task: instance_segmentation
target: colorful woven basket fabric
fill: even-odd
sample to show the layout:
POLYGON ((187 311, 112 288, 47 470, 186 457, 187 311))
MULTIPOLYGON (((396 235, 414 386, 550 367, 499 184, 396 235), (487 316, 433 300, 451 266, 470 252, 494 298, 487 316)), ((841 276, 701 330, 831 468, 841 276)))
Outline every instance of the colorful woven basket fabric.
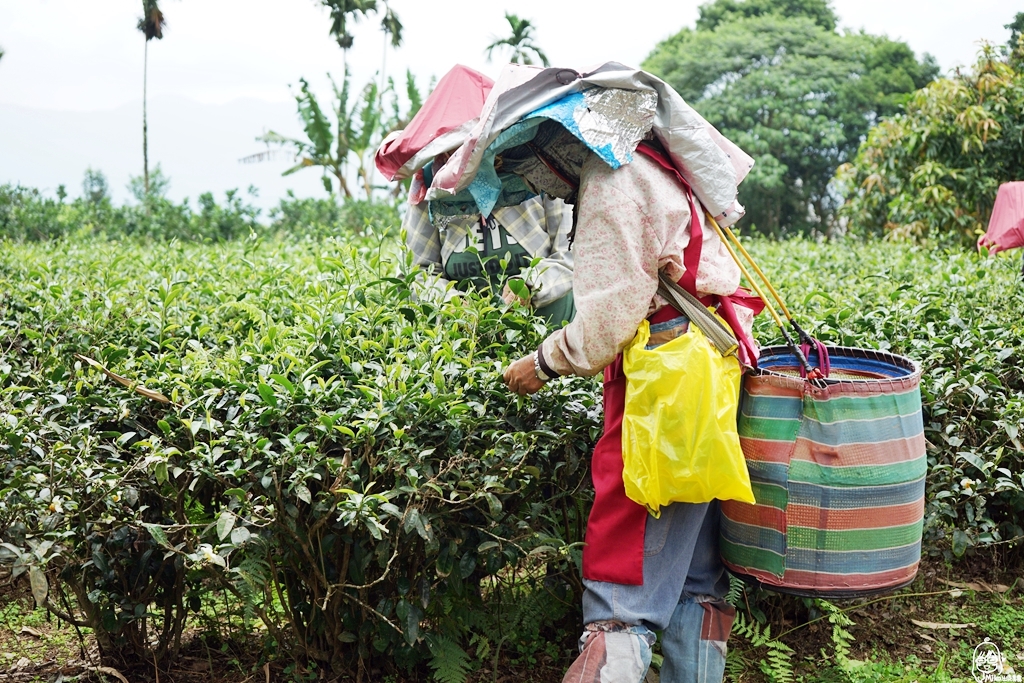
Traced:
POLYGON ((739 435, 757 503, 753 505, 731 501, 722 502, 721 552, 726 566, 734 573, 757 581, 769 589, 814 596, 849 597, 886 591, 911 582, 917 571, 921 551, 926 459, 919 385, 922 371, 916 362, 884 352, 829 346, 831 372, 827 380, 811 381, 800 378, 796 356, 786 347, 768 347, 762 350, 758 370, 745 378, 739 410, 739 435))

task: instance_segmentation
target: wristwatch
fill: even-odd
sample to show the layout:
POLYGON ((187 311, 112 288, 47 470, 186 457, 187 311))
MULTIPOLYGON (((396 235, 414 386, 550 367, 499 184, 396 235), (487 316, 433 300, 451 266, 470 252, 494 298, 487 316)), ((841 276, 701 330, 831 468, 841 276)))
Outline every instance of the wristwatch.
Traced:
POLYGON ((545 373, 541 365, 539 355, 537 352, 534 352, 533 357, 534 367, 537 378, 543 382, 546 382, 553 378, 545 373))

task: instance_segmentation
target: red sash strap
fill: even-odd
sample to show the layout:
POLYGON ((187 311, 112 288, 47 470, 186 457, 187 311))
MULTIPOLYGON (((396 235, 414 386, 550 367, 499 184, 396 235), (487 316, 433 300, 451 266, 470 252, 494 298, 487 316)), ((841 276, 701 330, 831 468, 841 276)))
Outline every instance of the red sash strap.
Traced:
POLYGON ((623 483, 622 434, 626 380, 622 370, 622 357, 620 353, 610 366, 605 367, 603 396, 604 416, 604 430, 594 449, 591 462, 591 472, 595 493, 594 503, 588 518, 583 555, 583 575, 585 579, 629 585, 643 585, 643 554, 646 523, 648 516, 646 508, 626 497, 623 483))
POLYGON ((708 295, 701 298, 697 293, 696 282, 703 242, 703 235, 699 219, 699 206, 695 199, 691 186, 670 161, 665 154, 647 143, 641 143, 637 148, 637 152, 643 154, 674 175, 684 187, 690 205, 691 215, 690 238, 683 252, 684 275, 677 281, 686 291, 697 297, 707 306, 717 306, 718 312, 729 326, 737 339, 739 360, 744 366, 756 367, 758 352, 757 346, 741 324, 735 308, 736 304, 751 309, 755 316, 763 310, 764 304, 759 297, 740 287, 731 295, 708 295))
POLYGON ((684 187, 690 206, 691 215, 690 238, 688 243, 683 252, 683 263, 685 271, 678 283, 690 294, 697 296, 696 279, 699 266, 703 240, 703 235, 699 218, 698 207, 691 188, 688 182, 662 153, 646 143, 642 143, 637 147, 637 151, 643 154, 674 175, 684 187))

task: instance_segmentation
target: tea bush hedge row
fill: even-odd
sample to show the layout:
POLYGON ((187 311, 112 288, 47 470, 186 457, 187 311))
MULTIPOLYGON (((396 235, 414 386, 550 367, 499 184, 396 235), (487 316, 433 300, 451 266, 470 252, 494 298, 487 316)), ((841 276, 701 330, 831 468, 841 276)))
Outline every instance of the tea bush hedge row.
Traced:
POLYGON ((188 199, 178 203, 159 195, 153 195, 143 202, 132 205, 115 206, 105 194, 92 199, 82 198, 71 200, 49 198, 36 189, 0 184, 0 237, 15 241, 37 241, 73 236, 79 237, 140 238, 163 241, 175 239, 189 241, 224 241, 248 237, 250 233, 266 236, 279 232, 292 236, 328 237, 341 235, 360 236, 371 226, 397 225, 400 221, 393 201, 350 200, 340 204, 333 196, 326 198, 297 198, 290 193, 267 212, 268 221, 260 221, 261 210, 252 205, 244 195, 236 190, 229 190, 220 204, 210 192, 200 194, 193 209, 188 199))
MULTIPOLYGON (((597 381, 560 379, 533 398, 513 398, 499 382, 501 367, 542 339, 540 323, 485 296, 438 302, 417 299, 408 257, 389 241, 249 240, 214 245, 81 239, 0 247, 0 562, 12 564, 53 612, 93 628, 108 661, 173 661, 192 610, 239 628, 265 628, 265 655, 338 674, 378 675, 412 670, 431 671, 439 681, 459 681, 472 668, 571 655, 578 613, 580 543, 590 497, 586 461, 601 424, 597 381), (224 613, 203 612, 213 593, 229 595, 236 608, 224 613)), ((1024 398, 1024 300, 1015 260, 884 243, 756 242, 750 245, 800 318, 828 342, 894 350, 922 361, 929 460, 927 551, 953 556, 1021 536, 1024 398)), ((757 324, 762 343, 776 341, 766 318, 757 324)))
POLYGON ((541 338, 536 322, 487 298, 461 297, 439 305, 410 297, 411 280, 384 250, 315 242, 261 244, 258 240, 215 247, 72 242, 33 247, 8 245, 0 262, 0 392, 0 533, 7 560, 49 586, 52 609, 94 628, 106 659, 173 660, 190 609, 200 609, 207 590, 226 590, 236 597, 245 618, 263 621, 275 654, 334 672, 415 667, 426 659, 451 680, 475 660, 543 649, 552 638, 537 615, 554 622, 574 612, 579 596, 578 559, 587 494, 582 493, 586 457, 601 420, 591 382, 564 381, 534 400, 513 398, 499 381, 502 366, 541 338), (533 629, 533 643, 513 641, 533 629))

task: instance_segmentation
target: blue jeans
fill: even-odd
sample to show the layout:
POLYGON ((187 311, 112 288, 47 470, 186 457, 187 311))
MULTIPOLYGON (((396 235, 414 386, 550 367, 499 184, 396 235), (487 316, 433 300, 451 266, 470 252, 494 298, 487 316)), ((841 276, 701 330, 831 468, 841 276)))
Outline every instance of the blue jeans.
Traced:
MULTIPOLYGON (((664 661, 660 674, 662 683, 719 683, 724 675, 726 642, 735 611, 722 600, 728 589, 728 579, 720 559, 718 546, 719 508, 715 502, 708 504, 673 504, 663 509, 660 518, 648 517, 644 541, 643 584, 639 586, 584 580, 583 612, 585 624, 617 622, 626 628, 618 638, 633 636, 644 669, 635 680, 631 677, 640 668, 634 665, 628 677, 613 681, 605 676, 605 683, 638 683, 645 675, 656 630, 661 630, 664 661)), ((611 664, 612 652, 610 648, 607 658, 611 664)), ((586 642, 589 631, 581 641, 586 642)))

